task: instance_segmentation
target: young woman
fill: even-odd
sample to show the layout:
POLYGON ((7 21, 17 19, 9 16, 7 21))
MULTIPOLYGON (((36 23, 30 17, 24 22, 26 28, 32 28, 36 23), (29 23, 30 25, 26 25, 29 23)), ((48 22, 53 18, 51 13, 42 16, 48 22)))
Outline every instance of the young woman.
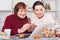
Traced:
MULTIPOLYGON (((44 13, 44 6, 42 2, 38 1, 37 1, 33 4, 33 8, 32 6, 33 10, 34 13, 31 15, 31 22, 32 24, 42 27, 39 25, 44 25, 42 24, 47 25, 55 24, 55 22, 51 15, 49 14, 44 13)), ((34 30, 34 27, 33 28, 34 30)), ((52 28, 52 27, 51 26, 51 28, 52 28)))
POLYGON ((33 4, 33 11, 35 13, 31 14, 31 18, 30 19, 31 19, 31 24, 34 24, 31 26, 31 29, 33 31, 33 29, 35 29, 34 32, 32 33, 33 35, 30 36, 30 37, 33 37, 33 35, 41 35, 43 38, 44 36, 42 36, 42 33, 44 33, 45 36, 48 37, 51 36, 51 33, 53 33, 52 31, 49 30, 54 28, 55 21, 54 20, 50 14, 46 14, 46 13, 44 13, 44 6, 43 3, 39 1, 37 1, 33 4), (50 28, 50 29, 47 29, 47 28, 50 28), (44 30, 44 31, 41 31, 41 30, 44 30), (37 25, 35 26, 35 25, 37 25), (43 29, 43 28, 45 28, 43 29), (52 25, 53 25, 53 26, 52 25), (46 28, 46 29, 45 29, 46 28), (47 30, 46 30, 47 29, 47 30))
POLYGON ((30 24, 29 24, 27 16, 26 17, 27 8, 26 4, 22 2, 20 2, 16 4, 14 10, 14 14, 12 14, 8 16, 7 17, 5 21, 4 25, 2 29, 3 32, 5 28, 6 29, 11 29, 11 35, 15 35, 19 33, 27 33, 25 34, 30 33, 28 30, 30 26, 30 24))

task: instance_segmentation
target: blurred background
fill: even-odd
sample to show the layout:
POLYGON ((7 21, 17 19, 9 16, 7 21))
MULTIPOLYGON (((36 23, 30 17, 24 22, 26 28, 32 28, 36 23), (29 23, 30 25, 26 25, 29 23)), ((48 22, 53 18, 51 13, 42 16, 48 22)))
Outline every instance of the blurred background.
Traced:
MULTIPOLYGON (((28 11, 27 16, 30 17, 31 17, 32 12, 33 14, 32 6, 35 1, 38 1, 36 0, 0 0, 0 32, 2 28, 6 17, 11 14, 13 14, 13 11, 15 10, 13 10, 16 3, 19 2, 23 2, 28 5, 28 11)), ((60 0, 38 0, 42 2, 43 2, 45 7, 45 11, 43 12, 51 14, 54 19, 55 19, 56 23, 60 24, 60 0)))

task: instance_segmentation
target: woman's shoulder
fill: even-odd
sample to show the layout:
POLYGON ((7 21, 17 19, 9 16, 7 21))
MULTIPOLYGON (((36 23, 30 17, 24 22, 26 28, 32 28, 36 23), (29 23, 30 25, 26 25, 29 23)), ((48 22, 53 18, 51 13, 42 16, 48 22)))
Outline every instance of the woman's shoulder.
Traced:
POLYGON ((48 13, 44 13, 44 15, 51 15, 48 13))
POLYGON ((12 15, 8 15, 6 18, 6 19, 10 19, 14 17, 14 14, 10 14, 12 15))
POLYGON ((51 14, 47 13, 43 14, 46 16, 51 16, 51 14))

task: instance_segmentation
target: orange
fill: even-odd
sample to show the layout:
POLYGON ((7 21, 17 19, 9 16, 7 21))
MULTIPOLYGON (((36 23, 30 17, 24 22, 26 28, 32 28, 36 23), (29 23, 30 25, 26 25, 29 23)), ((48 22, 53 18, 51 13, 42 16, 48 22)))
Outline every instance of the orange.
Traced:
POLYGON ((19 36, 20 38, 24 38, 24 34, 20 34, 19 36))
POLYGON ((41 36, 39 35, 37 35, 32 38, 37 39, 41 38, 41 36))

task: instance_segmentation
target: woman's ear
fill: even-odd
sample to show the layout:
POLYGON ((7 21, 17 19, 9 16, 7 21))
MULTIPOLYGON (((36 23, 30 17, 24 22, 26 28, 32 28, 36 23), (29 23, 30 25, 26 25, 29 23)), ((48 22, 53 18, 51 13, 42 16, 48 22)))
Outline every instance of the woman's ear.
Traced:
POLYGON ((45 8, 43 8, 43 13, 45 10, 45 8))

